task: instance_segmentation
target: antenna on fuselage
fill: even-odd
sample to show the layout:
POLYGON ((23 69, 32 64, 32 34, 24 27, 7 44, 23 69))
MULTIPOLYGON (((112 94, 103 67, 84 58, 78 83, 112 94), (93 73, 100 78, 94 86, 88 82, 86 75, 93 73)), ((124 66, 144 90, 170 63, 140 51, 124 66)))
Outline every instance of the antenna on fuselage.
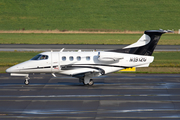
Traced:
POLYGON ((66 48, 63 48, 60 50, 60 52, 64 52, 62 51, 66 48))

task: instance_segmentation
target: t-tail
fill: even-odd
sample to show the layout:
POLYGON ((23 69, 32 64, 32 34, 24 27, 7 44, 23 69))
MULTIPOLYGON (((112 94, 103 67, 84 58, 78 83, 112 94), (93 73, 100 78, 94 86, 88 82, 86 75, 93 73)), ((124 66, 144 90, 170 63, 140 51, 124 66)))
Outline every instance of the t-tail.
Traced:
POLYGON ((123 48, 123 49, 110 50, 110 52, 115 52, 126 53, 133 54, 142 55, 146 55, 151 56, 160 38, 162 34, 169 32, 173 32, 169 30, 148 30, 146 31, 145 31, 141 38, 135 43, 123 48))

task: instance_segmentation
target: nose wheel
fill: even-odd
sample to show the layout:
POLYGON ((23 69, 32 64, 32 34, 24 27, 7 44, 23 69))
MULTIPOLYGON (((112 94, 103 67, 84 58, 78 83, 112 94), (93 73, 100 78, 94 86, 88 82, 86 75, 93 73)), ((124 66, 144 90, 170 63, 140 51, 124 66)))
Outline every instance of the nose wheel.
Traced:
POLYGON ((28 85, 29 83, 29 79, 31 78, 27 77, 26 76, 26 80, 24 82, 25 85, 28 85))

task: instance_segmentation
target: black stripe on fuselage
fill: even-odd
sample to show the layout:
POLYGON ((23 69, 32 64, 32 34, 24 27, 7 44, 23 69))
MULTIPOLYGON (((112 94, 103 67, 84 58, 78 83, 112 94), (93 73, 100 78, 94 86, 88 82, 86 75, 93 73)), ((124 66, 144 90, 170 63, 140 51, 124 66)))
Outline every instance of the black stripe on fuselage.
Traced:
MULTIPOLYGON (((33 68, 27 68, 22 70, 26 70, 37 69, 42 69, 51 68, 51 66, 39 67, 40 66, 33 68)), ((54 68, 58 66, 53 66, 53 68, 54 68)))
MULTIPOLYGON (((126 69, 124 68, 128 68, 130 67, 121 66, 113 65, 99 64, 71 64, 67 65, 63 65, 61 66, 61 70, 69 70, 79 68, 91 68, 101 70, 103 69, 96 66, 100 66, 115 67, 120 67, 126 69), (86 66, 81 66, 84 65, 86 66)), ((42 67, 28 68, 22 70, 25 70, 40 69, 44 69, 51 68, 51 66, 44 66, 46 67, 42 67)), ((55 68, 58 66, 58 65, 54 66, 52 67, 55 68)))
POLYGON ((128 68, 130 67, 121 66, 113 65, 99 64, 71 64, 62 66, 61 67, 62 70, 66 70, 72 68, 70 69, 81 68, 89 68, 100 69, 102 69, 96 66, 101 66, 114 67, 120 67, 126 69, 124 68, 128 68), (83 66, 84 65, 86 66, 83 66))

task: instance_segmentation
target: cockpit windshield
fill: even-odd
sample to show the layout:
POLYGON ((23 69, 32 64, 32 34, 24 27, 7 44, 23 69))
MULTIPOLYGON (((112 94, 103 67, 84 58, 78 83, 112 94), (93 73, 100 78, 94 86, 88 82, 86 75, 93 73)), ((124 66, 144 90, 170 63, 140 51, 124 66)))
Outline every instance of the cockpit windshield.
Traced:
POLYGON ((39 54, 37 55, 30 60, 43 60, 48 59, 48 55, 45 55, 39 54))

